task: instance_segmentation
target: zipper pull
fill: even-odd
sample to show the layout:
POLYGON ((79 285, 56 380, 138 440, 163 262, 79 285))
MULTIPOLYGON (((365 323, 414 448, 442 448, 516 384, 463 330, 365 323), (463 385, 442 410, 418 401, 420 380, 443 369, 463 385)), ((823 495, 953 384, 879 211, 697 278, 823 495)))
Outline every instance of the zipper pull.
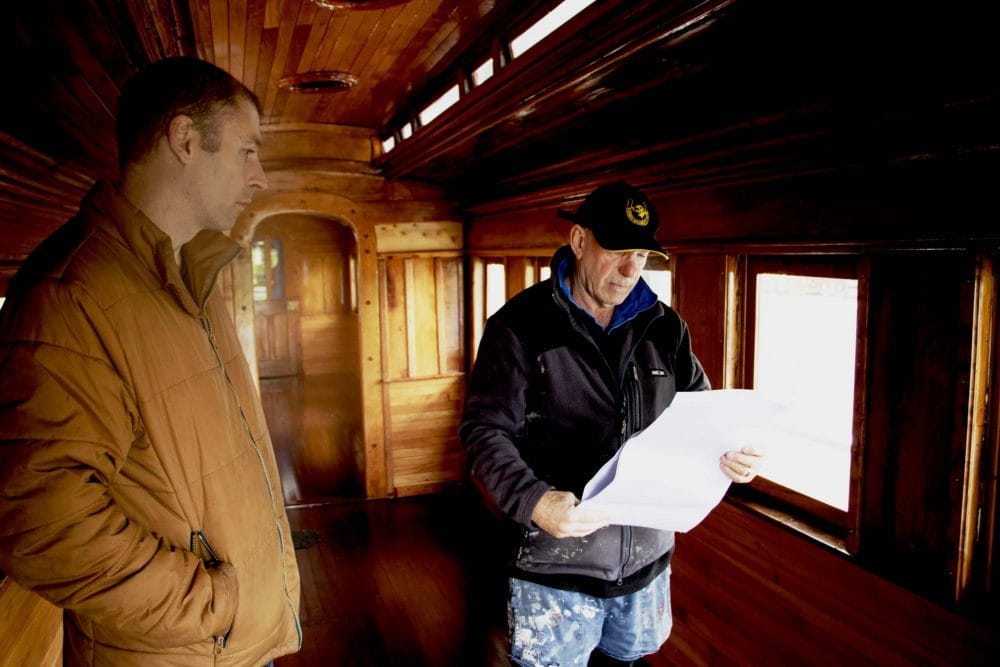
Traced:
POLYGON ((226 635, 223 635, 216 637, 215 646, 215 653, 218 655, 222 653, 226 645, 226 635))

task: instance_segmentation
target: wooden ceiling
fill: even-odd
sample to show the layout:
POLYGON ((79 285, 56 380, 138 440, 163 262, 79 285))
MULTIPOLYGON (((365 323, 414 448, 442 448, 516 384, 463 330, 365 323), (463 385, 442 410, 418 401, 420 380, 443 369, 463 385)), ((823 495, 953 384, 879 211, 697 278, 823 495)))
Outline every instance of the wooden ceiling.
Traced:
POLYGON ((490 33, 546 5, 522 0, 382 0, 353 2, 358 8, 324 8, 310 0, 33 0, 4 5, 0 49, 5 65, 5 104, 0 116, 0 260, 20 258, 55 225, 72 214, 93 180, 115 175, 114 111, 120 86, 143 64, 173 55, 196 55, 228 70, 256 92, 264 106, 263 123, 327 123, 369 128, 380 134, 401 105, 425 91, 428 81, 448 70, 456 58, 475 49, 480 40, 488 53, 490 33), (313 70, 345 71, 357 77, 358 84, 348 91, 329 94, 297 94, 278 89, 282 77, 313 70))
MULTIPOLYGON (((544 42, 514 60, 440 117, 371 165, 389 178, 415 179, 436 185, 473 215, 491 215, 525 206, 551 207, 565 204, 596 183, 623 175, 655 194, 728 187, 876 165, 906 165, 932 160, 969 166, 977 174, 996 173, 1000 142, 1000 58, 987 3, 965 0, 932 3, 775 0, 599 0, 544 42)), ((473 66, 496 50, 497 38, 509 36, 557 4, 556 0, 376 0, 370 9, 323 9, 310 0, 33 0, 5 5, 0 37, 6 103, 0 113, 0 262, 17 262, 49 231, 72 214, 93 180, 115 175, 113 117, 119 87, 141 64, 170 55, 197 55, 228 69, 257 93, 264 105, 263 123, 324 123, 353 126, 383 137, 454 80, 458 66, 473 66), (359 83, 346 92, 306 95, 280 90, 280 78, 311 70, 348 71, 359 83)))

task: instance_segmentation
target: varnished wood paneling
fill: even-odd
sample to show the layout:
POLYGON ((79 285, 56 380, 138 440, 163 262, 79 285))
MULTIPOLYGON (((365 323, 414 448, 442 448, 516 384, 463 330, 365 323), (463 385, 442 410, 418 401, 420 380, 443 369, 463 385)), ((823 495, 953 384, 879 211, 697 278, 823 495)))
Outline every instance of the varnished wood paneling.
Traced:
POLYGON ((389 255, 381 258, 382 294, 382 308, 385 316, 386 356, 385 376, 387 380, 410 378, 431 377, 460 370, 461 332, 464 320, 462 304, 460 298, 462 282, 461 259, 457 256, 422 253, 414 256, 389 255))
POLYGON ((666 648, 649 662, 656 667, 671 665, 858 664, 891 665, 977 665, 990 663, 1000 649, 1000 636, 856 566, 850 559, 724 501, 694 530, 678 537, 672 580, 674 630, 666 648))
POLYGON ((392 480, 397 492, 405 495, 408 488, 456 481, 462 478, 461 459, 457 433, 464 397, 464 374, 449 377, 392 382, 388 389, 389 439, 392 450, 392 480))
POLYGON ((724 319, 719 315, 726 312, 726 277, 727 261, 725 255, 674 255, 672 259, 674 274, 674 292, 676 299, 673 307, 688 324, 693 348, 708 375, 713 387, 722 388, 724 384, 724 376, 726 333, 724 319))
POLYGON ((378 248, 380 253, 393 253, 436 250, 457 250, 462 248, 463 242, 462 224, 458 222, 416 222, 412 223, 393 223, 376 225, 376 232, 378 236, 378 248))
POLYGON ((62 664, 63 616, 62 610, 49 603, 37 595, 22 588, 0 572, 0 665, 29 665, 41 667, 55 667, 62 664))
POLYGON ((433 258, 411 258, 406 260, 408 287, 413 287, 407 291, 408 301, 408 322, 412 325, 410 329, 408 339, 412 344, 409 365, 413 377, 423 377, 439 373, 441 366, 439 356, 438 336, 437 285, 433 258))
POLYGON ((402 495, 430 490, 461 478, 461 460, 457 438, 457 428, 464 398, 464 384, 462 346, 462 274, 460 257, 429 253, 407 256, 387 255, 380 260, 380 269, 385 342, 386 439, 391 456, 391 477, 396 493, 402 495))
POLYGON ((887 576, 944 603, 953 600, 961 526, 962 482, 964 478, 970 392, 968 380, 971 360, 975 257, 967 253, 925 253, 875 255, 871 261, 869 324, 868 410, 860 550, 861 559, 887 576))

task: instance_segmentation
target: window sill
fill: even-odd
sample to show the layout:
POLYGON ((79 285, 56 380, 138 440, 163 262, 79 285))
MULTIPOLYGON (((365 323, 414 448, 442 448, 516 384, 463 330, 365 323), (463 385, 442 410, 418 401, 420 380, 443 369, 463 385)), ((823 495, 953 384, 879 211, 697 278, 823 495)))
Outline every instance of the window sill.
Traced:
POLYGON ((728 493, 726 497, 727 501, 786 529, 805 536, 821 544, 832 551, 845 555, 850 555, 846 546, 846 538, 842 529, 826 525, 822 522, 798 514, 787 509, 778 507, 762 498, 750 497, 728 493))

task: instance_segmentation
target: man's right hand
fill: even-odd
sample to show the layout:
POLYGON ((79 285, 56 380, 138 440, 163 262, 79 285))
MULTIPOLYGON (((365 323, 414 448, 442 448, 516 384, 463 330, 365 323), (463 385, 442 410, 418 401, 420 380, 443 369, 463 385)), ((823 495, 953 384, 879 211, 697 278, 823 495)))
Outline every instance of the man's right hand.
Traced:
POLYGON ((585 536, 610 524, 610 515, 605 511, 580 509, 576 506, 580 503, 573 493, 553 490, 547 492, 541 497, 532 514, 532 521, 547 533, 557 538, 585 536))

